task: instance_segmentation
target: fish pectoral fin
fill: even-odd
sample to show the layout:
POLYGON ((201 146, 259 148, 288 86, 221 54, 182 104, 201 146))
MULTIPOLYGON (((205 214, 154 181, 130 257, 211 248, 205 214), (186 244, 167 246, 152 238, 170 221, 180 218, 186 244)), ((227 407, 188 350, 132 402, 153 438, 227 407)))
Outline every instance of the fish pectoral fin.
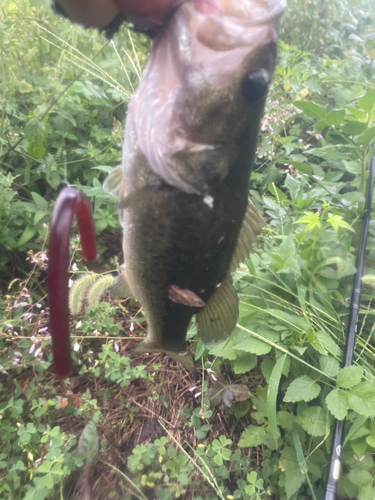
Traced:
POLYGON ((124 274, 124 269, 121 265, 121 270, 119 275, 115 278, 113 283, 108 289, 109 292, 112 298, 118 298, 135 299, 134 295, 128 283, 124 274))
POLYGON ((196 316, 196 323, 199 336, 203 343, 207 345, 216 343, 228 337, 233 331, 236 325, 239 311, 238 308, 238 298, 237 293, 234 288, 231 276, 229 274, 215 292, 205 306, 196 316))
POLYGON ((168 285, 168 296, 170 300, 176 303, 182 304, 186 306, 195 307, 204 307, 205 303, 200 297, 190 290, 186 289, 183 289, 176 285, 168 285))
POLYGON ((185 350, 180 352, 169 351, 161 348, 157 346, 155 342, 151 341, 146 338, 146 339, 137 346, 130 351, 130 356, 143 354, 145 353, 162 352, 176 361, 178 361, 186 370, 192 371, 196 369, 194 361, 193 355, 187 345, 185 350))
POLYGON ((248 204, 242 224, 235 249, 230 266, 229 271, 234 272, 239 266, 239 264, 249 258, 249 254, 251 253, 253 248, 252 245, 256 242, 257 238, 265 224, 257 208, 253 204, 249 203, 248 204))
POLYGON ((103 190, 118 199, 120 198, 120 192, 122 180, 122 167, 121 165, 114 168, 108 175, 105 180, 103 184, 103 190))

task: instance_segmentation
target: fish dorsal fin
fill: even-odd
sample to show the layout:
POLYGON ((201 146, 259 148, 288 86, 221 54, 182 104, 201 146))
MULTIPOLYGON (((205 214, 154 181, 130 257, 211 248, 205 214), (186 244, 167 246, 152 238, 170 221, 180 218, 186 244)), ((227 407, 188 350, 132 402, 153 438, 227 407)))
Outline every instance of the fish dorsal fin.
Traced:
POLYGON ((121 165, 114 168, 108 175, 103 183, 103 187, 104 191, 118 199, 120 198, 120 192, 122 181, 122 167, 121 165))
POLYGON ((243 220, 238 239, 237 244, 230 266, 229 271, 233 272, 238 268, 240 263, 248 259, 249 255, 252 251, 252 246, 256 241, 259 234, 264 226, 264 222, 260 215, 260 213, 253 204, 249 203, 243 220))
POLYGON ((109 292, 112 298, 128 298, 135 299, 134 295, 126 279, 124 272, 124 268, 125 267, 121 266, 120 273, 115 279, 112 285, 108 289, 109 292))
POLYGON ((215 292, 202 310, 196 316, 196 323, 199 336, 203 343, 208 344, 214 344, 228 337, 233 331, 236 325, 238 314, 238 297, 233 285, 232 276, 228 275, 215 292))

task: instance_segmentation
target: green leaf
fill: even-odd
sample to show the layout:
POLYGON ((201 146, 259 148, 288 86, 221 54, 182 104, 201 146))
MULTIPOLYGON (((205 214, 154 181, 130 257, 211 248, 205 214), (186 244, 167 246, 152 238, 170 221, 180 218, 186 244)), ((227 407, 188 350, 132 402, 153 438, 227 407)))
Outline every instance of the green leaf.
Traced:
POLYGON ((375 275, 371 274, 373 275, 368 275, 362 276, 362 283, 374 289, 375 289, 375 275))
POLYGON ((319 212, 314 213, 312 212, 305 212, 305 215, 294 222, 294 224, 303 223, 308 225, 305 227, 305 231, 310 231, 314 229, 315 228, 320 228, 321 224, 320 218, 321 216, 319 212))
POLYGON ((90 420, 86 425, 80 437, 78 444, 78 453, 86 454, 86 464, 89 468, 93 465, 97 458, 99 449, 99 443, 97 429, 95 424, 93 420, 90 420))
POLYGON ((275 362, 272 360, 267 358, 263 360, 261 364, 261 370, 264 377, 268 384, 270 379, 272 371, 275 365, 275 362))
POLYGON ((350 446, 355 454, 359 457, 363 457, 367 449, 368 445, 365 438, 361 438, 363 439, 350 440, 350 446))
POLYGON ((373 483, 373 478, 372 474, 368 471, 363 469, 354 468, 349 471, 348 475, 348 479, 354 484, 358 486, 362 486, 367 483, 373 483))
POLYGON ((327 429, 327 413, 322 407, 318 406, 312 406, 303 411, 301 415, 296 417, 295 420, 307 433, 315 437, 318 436, 325 436, 327 429))
POLYGON ((276 448, 277 446, 277 424, 276 407, 278 391, 283 368, 287 355, 285 354, 277 360, 277 361, 272 371, 268 387, 267 396, 267 413, 269 424, 269 428, 274 441, 276 448))
MULTIPOLYGON (((368 122, 367 121, 367 114, 357 108, 356 108, 349 106, 344 107, 354 116, 359 120, 364 123, 368 122)), ((366 125, 367 127, 367 124, 366 125)))
POLYGON ((312 379, 308 375, 303 375, 303 376, 296 378, 289 386, 284 397, 284 401, 287 402, 310 401, 316 397, 317 397, 321 389, 319 385, 312 379))
POLYGON ((231 338, 224 341, 216 345, 215 345, 210 349, 209 354, 216 356, 218 356, 231 361, 236 360, 238 353, 235 349, 235 346, 233 340, 233 335, 231 338))
POLYGON ((307 334, 311 330, 311 326, 307 319, 303 316, 294 314, 290 314, 282 310, 269 308, 264 311, 274 318, 280 321, 281 324, 283 324, 290 329, 300 334, 303 333, 307 334))
MULTIPOLYGON (((365 422, 367 421, 367 417, 362 416, 358 415, 344 439, 343 447, 345 447, 346 443, 352 439, 354 439, 359 436, 357 436, 358 431, 363 430, 365 429, 364 426, 365 422)), ((366 429, 366 433, 368 434, 370 432, 366 429)), ((359 434, 362 435, 364 434, 359 434)))
POLYGON ((300 270, 296 256, 296 248, 293 236, 293 234, 289 234, 284 240, 278 247, 272 249, 269 253, 272 260, 272 264, 278 272, 287 273, 292 272, 298 275, 300 274, 300 270))
POLYGON ((359 366, 350 365, 352 366, 345 367, 339 370, 337 377, 336 383, 337 387, 345 388, 349 389, 360 383, 362 379, 363 375, 363 368, 359 366))
POLYGON ((327 115, 325 121, 327 121, 330 125, 335 126, 336 126, 342 123, 345 117, 345 112, 344 108, 339 110, 330 110, 327 115))
POLYGON ((375 448, 375 435, 373 434, 372 434, 366 438, 366 443, 370 446, 374 448, 375 448))
POLYGON ((349 121, 344 125, 343 129, 343 133, 350 136, 356 136, 360 134, 366 130, 367 128, 367 123, 360 122, 356 121, 349 121))
POLYGON ((262 355, 266 354, 270 352, 272 348, 272 346, 254 337, 249 334, 248 338, 240 343, 234 346, 234 349, 237 350, 258 355, 262 355))
POLYGON ((44 128, 44 123, 40 121, 36 118, 32 118, 26 125, 25 130, 25 137, 28 142, 27 152, 36 159, 40 159, 44 154, 46 150, 44 145, 46 138, 44 128))
POLYGON ((362 144, 366 146, 370 144, 375 138, 375 127, 371 127, 366 130, 357 137, 357 140, 358 144, 362 144))
POLYGON ((367 417, 374 418, 375 416, 375 389, 373 385, 366 382, 362 382, 348 391, 348 397, 349 407, 359 414, 367 417))
POLYGON ((317 104, 313 102, 305 101, 294 101, 294 105, 299 109, 303 111, 305 115, 311 118, 317 118, 323 120, 325 120, 327 116, 325 109, 317 104))
POLYGON ((334 417, 338 420, 343 420, 347 415, 348 410, 349 406, 348 401, 348 396, 346 392, 341 390, 333 389, 327 396, 325 400, 327 405, 327 407, 334 417))
POLYGON ((252 353, 248 353, 243 356, 240 356, 233 361, 232 364, 232 368, 235 374, 240 374, 248 372, 252 370, 257 364, 257 359, 258 359, 256 355, 252 353))
POLYGON ((302 187, 300 181, 294 178, 289 174, 287 174, 285 181, 285 187, 289 190, 291 197, 293 201, 297 201, 300 196, 301 196, 302 192, 302 187))
POLYGON ((266 431, 264 426, 258 426, 250 425, 242 432, 241 437, 238 444, 239 447, 255 447, 261 445, 264 441, 266 437, 266 431))
POLYGON ((338 360, 330 356, 321 355, 319 359, 320 365, 320 369, 327 375, 331 377, 335 377, 340 369, 340 365, 338 360))
POLYGON ((30 226, 26 226, 26 227, 23 233, 19 239, 17 243, 18 248, 19 247, 23 245, 29 241, 36 233, 36 229, 30 226))
POLYGON ((341 354, 341 350, 334 340, 332 338, 327 332, 323 330, 319 330, 315 335, 316 340, 318 340, 325 350, 335 357, 337 357, 341 354))
POLYGON ((62 109, 59 109, 54 111, 55 113, 68 121, 74 126, 72 127, 77 127, 76 121, 72 115, 66 111, 62 109))
POLYGON ((344 221, 342 216, 336 215, 329 213, 328 215, 327 222, 333 227, 335 231, 339 231, 338 230, 339 227, 350 230, 350 231, 354 232, 353 228, 346 222, 344 221))
POLYGON ((312 167, 308 164, 303 162, 291 161, 290 160, 290 164, 297 170, 310 176, 311 174, 312 176, 312 167))
POLYGON ((302 473, 299 464, 295 462, 289 465, 285 472, 285 487, 287 498, 289 500, 299 489, 305 477, 302 473))
POLYGON ((48 488, 46 489, 51 490, 53 489, 54 483, 53 478, 51 473, 49 473, 44 476, 40 478, 39 479, 37 485, 37 490, 43 489, 44 488, 48 488))
POLYGON ((278 411, 277 414, 277 422, 279 426, 288 431, 292 431, 293 420, 294 416, 290 413, 286 411, 278 411))
POLYGON ((21 434, 19 438, 19 441, 24 445, 30 442, 31 438, 31 435, 27 432, 25 432, 21 434))
POLYGON ((287 198, 286 194, 277 187, 276 187, 274 183, 270 183, 268 186, 268 190, 269 190, 271 194, 277 198, 278 202, 281 202, 287 199, 287 198))
POLYGON ((37 193, 35 192, 31 192, 31 195, 38 209, 45 212, 48 212, 48 202, 41 196, 37 193))
POLYGON ((294 447, 295 452, 297 459, 298 464, 300 467, 302 474, 306 474, 307 471, 306 466, 306 462, 303 451, 302 445, 299 434, 297 425, 293 422, 292 431, 292 436, 294 447))
POLYGON ((363 97, 359 99, 358 104, 360 108, 369 114, 371 113, 375 105, 375 88, 365 94, 363 97))
POLYGON ((46 212, 40 211, 39 210, 35 213, 34 218, 34 225, 37 225, 43 217, 44 217, 48 214, 46 212))
POLYGON ((344 165, 346 170, 350 173, 351 173, 355 175, 360 175, 362 171, 362 168, 360 163, 353 161, 347 161, 343 160, 344 165))

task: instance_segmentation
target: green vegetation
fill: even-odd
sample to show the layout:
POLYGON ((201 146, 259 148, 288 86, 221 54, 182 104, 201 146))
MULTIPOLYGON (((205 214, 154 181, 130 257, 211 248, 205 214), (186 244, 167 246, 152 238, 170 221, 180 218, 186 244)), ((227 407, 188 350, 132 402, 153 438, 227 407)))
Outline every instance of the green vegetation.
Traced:
MULTIPOLYGON (((233 276, 240 298, 240 315, 236 330, 228 340, 208 351, 196 338, 193 326, 189 332, 203 370, 189 376, 172 362, 156 355, 143 357, 138 366, 124 355, 135 333, 142 334, 146 324, 134 301, 110 301, 103 293, 120 261, 121 237, 113 199, 100 187, 108 171, 120 162, 125 110, 147 57, 149 41, 124 29, 109 43, 99 33, 74 26, 52 15, 41 0, 5 0, 0 8, 0 66, 1 70, 0 123, 0 326, 0 498, 7 500, 70 499, 86 493, 90 483, 94 498, 122 500, 134 498, 172 499, 323 499, 334 419, 346 419, 342 472, 338 492, 339 499, 373 500, 375 493, 375 359, 374 308, 375 225, 370 223, 366 268, 353 366, 341 369, 348 313, 369 160, 374 155, 375 129, 375 5, 372 0, 289 0, 289 11, 282 21, 278 62, 263 125, 249 199, 262 211, 267 225, 252 256, 233 276), (47 231, 53 205, 60 187, 67 182, 83 190, 92 199, 100 258, 87 279, 75 287, 74 312, 79 314, 79 304, 89 302, 82 314, 71 319, 74 374, 65 385, 52 374, 45 281, 47 231)), ((73 282, 85 272, 77 237, 72 238, 71 269, 73 282)))

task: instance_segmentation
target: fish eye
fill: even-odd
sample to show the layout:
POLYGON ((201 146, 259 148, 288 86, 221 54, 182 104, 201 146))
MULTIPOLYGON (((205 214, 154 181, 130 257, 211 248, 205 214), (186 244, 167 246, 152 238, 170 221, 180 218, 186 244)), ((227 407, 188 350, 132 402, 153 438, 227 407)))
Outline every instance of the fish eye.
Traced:
POLYGON ((244 100, 250 103, 256 102, 258 100, 266 94, 268 90, 268 86, 270 79, 268 72, 264 69, 260 69, 250 73, 246 75, 242 82, 241 89, 242 96, 244 100))

